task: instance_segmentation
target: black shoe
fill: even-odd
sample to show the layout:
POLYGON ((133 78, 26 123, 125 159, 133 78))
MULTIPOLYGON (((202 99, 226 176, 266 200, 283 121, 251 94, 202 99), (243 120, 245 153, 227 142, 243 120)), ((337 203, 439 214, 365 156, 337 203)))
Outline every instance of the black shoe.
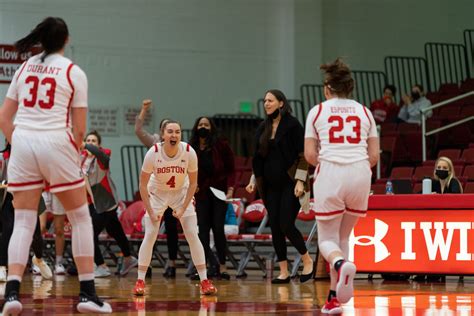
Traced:
POLYGON ((198 273, 197 273, 193 274, 190 276, 191 281, 192 280, 198 280, 199 282, 200 278, 198 273))
POLYGON ((145 278, 152 278, 152 271, 151 267, 148 267, 145 278))
POLYGON ((286 284, 290 283, 290 276, 286 277, 288 278, 282 279, 276 278, 272 279, 271 283, 274 284, 286 284))
POLYGON ((163 274, 164 277, 169 278, 176 278, 176 267, 167 267, 164 273, 163 274))
POLYGON ((9 296, 5 298, 5 300, 2 311, 4 316, 5 315, 17 315, 21 313, 22 309, 22 305, 18 298, 18 294, 14 291, 12 291, 9 296))
POLYGON ((414 281, 419 282, 424 282, 425 280, 426 275, 416 275, 413 279, 414 281))
POLYGON ((227 272, 224 272, 220 273, 220 278, 223 280, 230 280, 231 277, 230 276, 227 272))
POLYGON ((300 283, 303 283, 313 278, 314 276, 315 270, 313 265, 313 268, 311 272, 307 274, 301 274, 300 277, 300 283))

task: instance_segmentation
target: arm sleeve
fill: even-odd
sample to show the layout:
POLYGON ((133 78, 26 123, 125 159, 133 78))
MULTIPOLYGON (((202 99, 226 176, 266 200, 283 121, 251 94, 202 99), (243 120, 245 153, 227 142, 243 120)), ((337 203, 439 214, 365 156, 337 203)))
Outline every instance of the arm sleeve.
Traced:
POLYGON ((97 159, 104 167, 104 169, 109 169, 109 167, 110 157, 98 147, 90 144, 85 144, 85 149, 92 153, 97 159))
POLYGON ((76 108, 83 107, 88 107, 88 83, 86 75, 77 65, 74 65, 71 70, 70 76, 73 83, 74 88, 74 92, 73 101, 71 106, 76 108))
POLYGON ((188 172, 197 172, 198 170, 198 162, 197 155, 194 149, 190 146, 189 151, 189 157, 188 168, 188 172))
POLYGON ((314 123, 314 121, 317 109, 319 109, 319 105, 316 105, 308 114, 308 116, 306 122, 305 129, 305 133, 304 138, 311 138, 318 139, 317 133, 316 132, 316 128, 313 123, 314 123))
POLYGON ((145 156, 142 167, 142 171, 147 173, 151 173, 153 172, 154 162, 155 159, 154 158, 155 154, 153 146, 152 148, 150 148, 145 156))
POLYGON ((15 101, 18 101, 18 88, 17 90, 18 77, 21 71, 21 70, 24 66, 24 64, 22 64, 16 71, 14 75, 13 79, 8 89, 6 96, 7 97, 15 101))
POLYGON ((149 133, 143 129, 143 120, 140 119, 137 114, 135 121, 135 133, 138 138, 143 145, 149 148, 159 141, 159 135, 155 134, 153 135, 149 133))

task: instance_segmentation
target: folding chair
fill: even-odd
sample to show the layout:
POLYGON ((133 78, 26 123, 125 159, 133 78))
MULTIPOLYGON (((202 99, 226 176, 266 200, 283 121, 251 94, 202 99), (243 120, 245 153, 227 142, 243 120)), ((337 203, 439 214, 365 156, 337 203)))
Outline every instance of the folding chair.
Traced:
POLYGON ((263 259, 255 252, 255 247, 259 244, 267 242, 271 239, 271 235, 261 234, 268 221, 268 215, 262 200, 257 200, 248 205, 241 216, 242 220, 255 223, 261 222, 255 234, 246 234, 230 235, 227 237, 229 243, 242 244, 247 248, 247 252, 242 256, 237 269, 236 277, 242 277, 246 275, 245 270, 251 258, 253 258, 266 277, 266 268, 263 259))
MULTIPOLYGON (((310 204, 309 212, 306 214, 300 209, 296 219, 307 222, 315 221, 307 237, 306 242, 306 247, 309 251, 314 236, 317 232, 317 222, 315 218, 316 217, 316 213, 314 209, 314 199, 311 199, 310 204)), ((295 258, 292 269, 291 274, 291 279, 297 276, 298 271, 301 261, 301 256, 299 253, 295 258)))

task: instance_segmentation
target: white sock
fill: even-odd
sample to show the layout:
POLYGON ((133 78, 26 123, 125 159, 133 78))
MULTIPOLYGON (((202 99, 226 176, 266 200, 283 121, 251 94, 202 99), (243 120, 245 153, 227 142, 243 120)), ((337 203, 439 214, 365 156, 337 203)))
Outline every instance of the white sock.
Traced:
POLYGON ((143 272, 139 270, 138 271, 138 279, 143 280, 145 279, 146 273, 147 272, 143 272))
POLYGON ((148 216, 145 216, 145 235, 143 240, 140 246, 138 260, 138 265, 142 267, 148 267, 151 261, 154 245, 156 241, 159 230, 160 222, 152 222, 148 216))
POLYGON ((74 257, 94 257, 94 248, 93 231, 92 222, 87 204, 85 204, 75 209, 66 211, 67 217, 72 227, 72 250, 74 257))
POLYGON ((78 277, 79 281, 85 281, 94 280, 95 276, 94 277, 94 273, 85 273, 83 274, 79 274, 78 277))
POLYGON ((206 280, 207 278, 207 271, 205 267, 203 268, 197 270, 197 271, 201 281, 206 280))
POLYGON ((63 256, 56 256, 56 265, 58 265, 62 263, 63 261, 63 256))
POLYGON ((206 265, 204 249, 198 235, 197 217, 194 215, 191 216, 187 216, 180 219, 181 225, 190 249, 192 260, 195 266, 206 265))

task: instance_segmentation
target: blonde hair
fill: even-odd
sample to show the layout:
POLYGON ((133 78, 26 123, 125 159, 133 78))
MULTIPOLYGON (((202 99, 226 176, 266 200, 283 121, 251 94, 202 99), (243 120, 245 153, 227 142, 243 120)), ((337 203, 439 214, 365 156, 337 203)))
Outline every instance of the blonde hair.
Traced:
MULTIPOLYGON (((436 174, 437 167, 439 162, 442 161, 446 162, 448 165, 448 176, 445 181, 446 181, 446 187, 449 187, 450 183, 453 178, 457 181, 459 182, 455 176, 455 173, 454 166, 450 158, 444 156, 440 156, 436 161, 434 170, 433 174, 435 179, 439 181, 441 180, 436 174)), ((461 189, 461 194, 463 191, 462 187, 463 186, 459 185, 461 189)))

